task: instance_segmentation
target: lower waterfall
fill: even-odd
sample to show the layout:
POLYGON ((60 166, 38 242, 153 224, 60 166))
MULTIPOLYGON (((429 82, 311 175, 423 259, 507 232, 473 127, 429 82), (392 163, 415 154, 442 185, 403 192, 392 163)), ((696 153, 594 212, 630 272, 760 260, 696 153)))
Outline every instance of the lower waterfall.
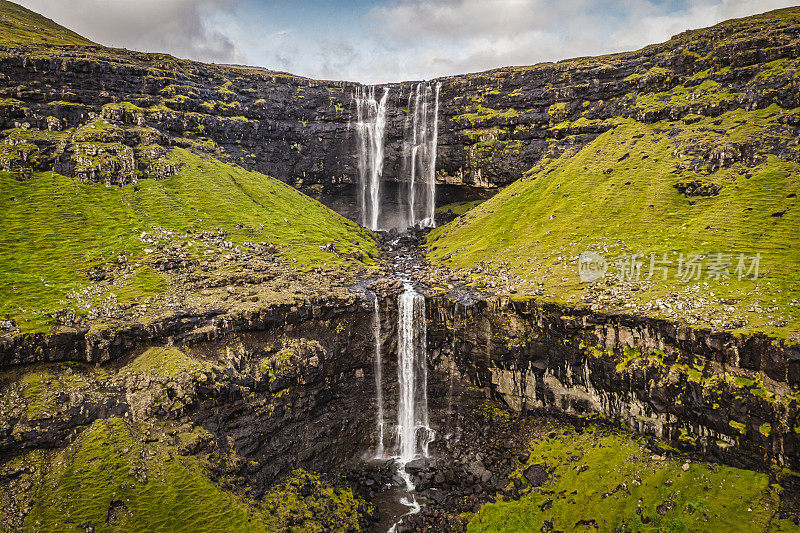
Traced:
MULTIPOLYGON (((426 341, 427 329, 425 313, 425 298, 416 292, 410 284, 406 282, 403 293, 399 297, 398 347, 398 373, 399 395, 397 421, 398 452, 397 458, 402 470, 405 464, 419 457, 428 457, 428 447, 435 435, 429 424, 427 388, 427 348, 426 341)), ((406 479, 407 484, 411 488, 410 480, 406 479)))

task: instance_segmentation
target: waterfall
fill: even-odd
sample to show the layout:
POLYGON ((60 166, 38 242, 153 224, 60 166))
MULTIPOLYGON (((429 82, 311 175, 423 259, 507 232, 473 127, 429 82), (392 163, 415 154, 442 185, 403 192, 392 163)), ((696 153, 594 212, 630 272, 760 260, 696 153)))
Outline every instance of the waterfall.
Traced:
POLYGON ((388 86, 383 89, 383 94, 379 101, 375 98, 375 86, 370 87, 358 87, 353 98, 356 105, 357 121, 356 125, 359 180, 359 206, 361 214, 361 225, 373 230, 378 230, 380 211, 380 188, 383 169, 384 149, 386 118, 386 104, 389 92, 388 86))
POLYGON ((373 326, 374 348, 374 370, 376 390, 377 412, 377 422, 376 431, 378 443, 377 445, 376 456, 382 456, 384 452, 384 413, 382 383, 381 336, 380 308, 378 299, 376 294, 374 301, 373 326))
POLYGON ((437 82, 433 87, 428 83, 418 83, 409 94, 407 106, 408 111, 404 134, 404 160, 403 167, 408 176, 406 207, 406 221, 408 226, 434 227, 435 197, 435 175, 437 152, 439 95, 441 84, 437 82))
POLYGON ((356 146, 359 182, 358 197, 361 225, 373 230, 385 228, 388 224, 394 227, 435 227, 436 171, 440 83, 421 82, 414 85, 408 96, 406 118, 403 131, 401 179, 403 185, 398 189, 400 211, 399 218, 392 213, 381 218, 382 208, 381 188, 384 168, 384 149, 387 123, 386 116, 389 87, 384 87, 380 99, 376 98, 376 87, 357 87, 353 95, 356 112, 356 146))
POLYGON ((410 284, 406 283, 403 292, 399 298, 398 347, 398 370, 399 392, 397 433, 398 437, 398 461, 402 466, 419 456, 428 457, 428 445, 433 439, 434 434, 429 425, 427 389, 427 357, 425 303, 424 297, 416 292, 410 284))

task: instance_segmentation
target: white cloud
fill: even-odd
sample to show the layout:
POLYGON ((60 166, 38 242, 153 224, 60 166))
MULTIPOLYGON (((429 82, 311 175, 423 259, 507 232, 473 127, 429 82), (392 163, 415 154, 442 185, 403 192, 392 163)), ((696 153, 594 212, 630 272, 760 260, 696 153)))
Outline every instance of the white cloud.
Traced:
POLYGON ((179 57, 216 62, 244 62, 245 58, 237 42, 221 31, 210 21, 216 14, 235 7, 237 0, 30 0, 16 0, 22 5, 48 17, 76 32, 101 44, 145 51, 170 53, 179 57))
POLYGON ((25 5, 100 43, 149 51, 160 51, 197 60, 242 63, 247 60, 264 67, 317 78, 354 80, 370 83, 420 79, 485 70, 502 66, 519 65, 638 49, 649 44, 662 42, 681 31, 709 26, 726 19, 746 16, 793 4, 792 0, 461 0, 376 0, 373 8, 364 10, 348 3, 328 2, 325 9, 310 10, 284 0, 260 0, 256 10, 252 1, 221 0, 17 0, 25 5), (254 15, 262 20, 247 20, 254 15))
POLYGON ((686 9, 671 13, 662 13, 650 2, 638 2, 638 8, 631 13, 635 16, 629 23, 612 34, 610 43, 616 51, 637 49, 646 45, 664 41, 677 34, 688 29, 696 29, 713 25, 728 19, 744 17, 780 8, 792 6, 795 2, 784 0, 703 0, 690 3, 686 9))
POLYGON ((374 39, 388 49, 387 42, 405 54, 403 75, 412 79, 479 71, 507 65, 521 65, 637 49, 650 44, 664 41, 685 30, 709 26, 726 19, 750 15, 793 4, 792 0, 703 0, 688 2, 684 7, 671 9, 663 3, 644 0, 450 0, 397 0, 390 4, 374 8, 369 14, 374 39))

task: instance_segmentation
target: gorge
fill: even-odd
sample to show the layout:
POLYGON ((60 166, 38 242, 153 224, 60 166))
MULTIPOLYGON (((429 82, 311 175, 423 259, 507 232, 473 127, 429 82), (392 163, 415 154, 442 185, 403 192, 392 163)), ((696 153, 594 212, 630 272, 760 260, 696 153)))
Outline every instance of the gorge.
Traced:
POLYGON ((101 46, 11 2, 0 1, 0 408, 0 521, 8 531, 574 531, 772 531, 797 530, 800 519, 800 176, 800 8, 782 9, 689 32, 634 52, 385 85, 316 80, 258 68, 203 63, 101 46), (584 281, 587 255, 603 267, 584 281))

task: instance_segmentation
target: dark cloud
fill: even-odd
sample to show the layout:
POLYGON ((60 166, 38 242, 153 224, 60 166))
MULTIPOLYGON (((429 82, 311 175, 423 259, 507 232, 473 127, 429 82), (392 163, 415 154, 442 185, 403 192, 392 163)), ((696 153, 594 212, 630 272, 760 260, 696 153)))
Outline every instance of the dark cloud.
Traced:
POLYGON ((232 11, 236 6, 236 0, 18 0, 21 4, 101 44, 144 51, 165 52, 181 57, 213 62, 244 62, 245 58, 236 41, 215 26, 211 19, 218 14, 232 11))

